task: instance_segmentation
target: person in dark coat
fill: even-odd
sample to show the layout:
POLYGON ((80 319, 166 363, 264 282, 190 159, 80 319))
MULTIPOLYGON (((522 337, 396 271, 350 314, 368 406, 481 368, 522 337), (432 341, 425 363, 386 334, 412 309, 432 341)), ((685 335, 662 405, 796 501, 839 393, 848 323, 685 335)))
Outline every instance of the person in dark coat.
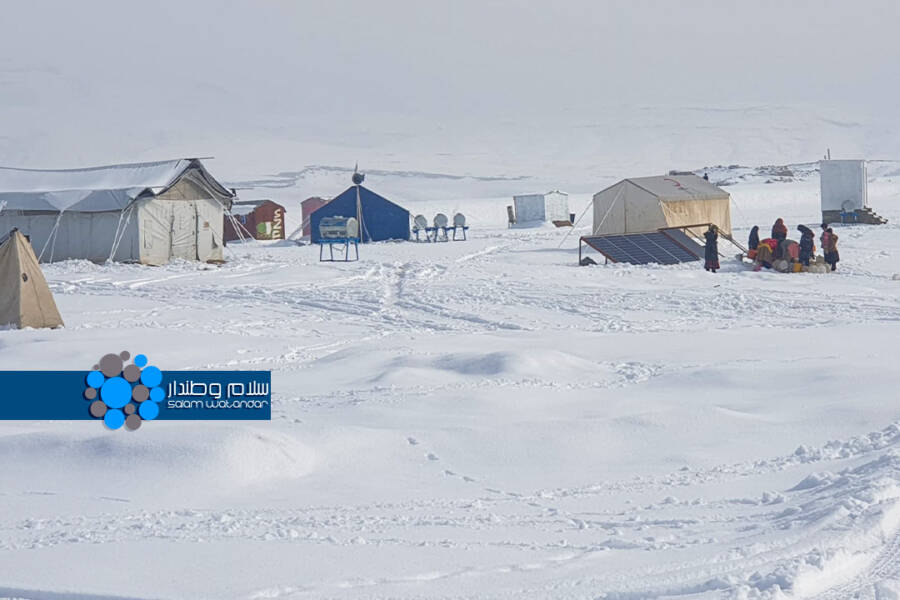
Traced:
POLYGON ((788 231, 786 226, 784 223, 782 218, 778 218, 774 224, 771 233, 771 237, 779 241, 780 242, 786 239, 788 231))
POLYGON ((706 242, 705 247, 705 270, 715 273, 720 268, 717 244, 718 233, 715 225, 710 225, 709 229, 704 234, 706 242))
POLYGON ((838 237, 830 227, 826 229, 827 237, 827 245, 823 245, 823 249, 825 262, 830 265, 832 271, 836 271, 836 263, 840 261, 837 245, 838 237))
POLYGON ((749 250, 757 250, 759 245, 759 226, 753 226, 750 233, 748 242, 748 246, 749 250))
POLYGON ((815 247, 814 243, 815 235, 813 231, 804 225, 799 225, 797 229, 801 232, 801 238, 799 243, 800 247, 799 256, 799 261, 805 266, 809 266, 815 247))

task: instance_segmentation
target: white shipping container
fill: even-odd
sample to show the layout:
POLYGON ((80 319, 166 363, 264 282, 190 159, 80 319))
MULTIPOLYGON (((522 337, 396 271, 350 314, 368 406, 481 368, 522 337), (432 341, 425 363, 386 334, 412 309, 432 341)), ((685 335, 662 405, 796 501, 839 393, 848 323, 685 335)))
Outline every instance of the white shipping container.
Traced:
POLYGON ((558 191, 554 191, 544 194, 532 194, 518 195, 513 197, 515 210, 516 222, 521 223, 539 222, 559 220, 568 220, 570 216, 568 206, 568 194, 558 191))
POLYGON ((822 211, 836 211, 851 212, 864 208, 867 204, 867 179, 866 162, 862 160, 822 160, 820 164, 820 179, 821 207, 822 211))

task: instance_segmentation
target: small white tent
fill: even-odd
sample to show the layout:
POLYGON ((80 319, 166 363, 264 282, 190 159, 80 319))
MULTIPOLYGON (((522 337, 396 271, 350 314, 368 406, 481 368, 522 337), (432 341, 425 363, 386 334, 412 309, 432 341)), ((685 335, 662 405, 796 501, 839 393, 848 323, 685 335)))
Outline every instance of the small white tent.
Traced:
POLYGON ((533 194, 517 195, 513 197, 515 212, 516 224, 556 221, 568 221, 570 217, 568 206, 568 194, 557 190, 541 194, 533 194))
POLYGON ((724 190, 695 175, 675 175, 624 179, 616 184, 597 193, 593 198, 593 235, 651 232, 661 228, 704 224, 709 223, 715 224, 724 233, 731 235, 730 196, 724 190))
POLYGON ((30 237, 40 261, 72 259, 133 261, 148 264, 163 264, 174 258, 207 261, 223 261, 223 227, 225 210, 231 206, 234 195, 211 176, 197 158, 66 170, 41 170, 0 168, 0 232, 17 228, 30 237))
POLYGON ((29 327, 40 328, 54 328, 64 326, 54 300, 29 242, 19 231, 13 230, 0 241, 0 328, 11 326, 17 328, 29 327))

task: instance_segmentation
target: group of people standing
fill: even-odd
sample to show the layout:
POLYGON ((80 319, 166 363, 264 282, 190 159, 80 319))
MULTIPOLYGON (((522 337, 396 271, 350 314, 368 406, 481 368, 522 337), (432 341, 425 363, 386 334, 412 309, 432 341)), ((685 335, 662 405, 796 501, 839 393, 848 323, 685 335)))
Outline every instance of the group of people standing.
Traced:
MULTIPOLYGON (((754 226, 751 231, 748 242, 748 246, 758 264, 771 269, 773 261, 781 259, 790 259, 808 267, 815 256, 815 233, 808 227, 801 224, 797 228, 801 235, 799 244, 787 239, 788 230, 782 218, 778 218, 772 227, 771 237, 763 240, 759 240, 759 226, 754 226)), ((836 270, 836 264, 840 260, 837 247, 838 237, 827 223, 822 223, 820 240, 825 262, 830 266, 832 271, 836 270)))
MULTIPOLYGON (((771 237, 760 241, 758 225, 752 228, 748 239, 749 255, 757 264, 757 270, 763 267, 772 268, 774 261, 783 259, 808 267, 815 256, 815 233, 807 226, 800 224, 797 228, 801 235, 799 243, 787 239, 788 229, 782 218, 778 218, 772 226, 771 237)), ((830 266, 832 271, 836 270, 836 264, 840 260, 837 247, 838 237, 827 223, 822 223, 820 240, 825 262, 830 266)), ((714 273, 720 268, 718 249, 718 228, 711 224, 705 234, 705 270, 714 273)))

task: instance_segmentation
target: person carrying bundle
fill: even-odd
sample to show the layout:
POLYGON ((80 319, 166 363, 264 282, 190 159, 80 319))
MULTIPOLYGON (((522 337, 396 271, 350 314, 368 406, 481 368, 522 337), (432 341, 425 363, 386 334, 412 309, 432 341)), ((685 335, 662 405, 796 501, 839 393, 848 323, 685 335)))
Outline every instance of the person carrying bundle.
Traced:
POLYGON ((808 267, 815 251, 814 238, 815 240, 814 232, 804 225, 798 225, 797 229, 801 232, 799 255, 799 260, 801 264, 808 267))
POLYGON ((704 234, 706 240, 705 249, 705 270, 715 273, 720 268, 717 244, 718 233, 716 225, 710 225, 708 229, 704 234))
POLYGON ((830 265, 832 271, 836 271, 836 263, 840 260, 837 245, 838 237, 829 226, 823 234, 823 249, 825 262, 830 265))

